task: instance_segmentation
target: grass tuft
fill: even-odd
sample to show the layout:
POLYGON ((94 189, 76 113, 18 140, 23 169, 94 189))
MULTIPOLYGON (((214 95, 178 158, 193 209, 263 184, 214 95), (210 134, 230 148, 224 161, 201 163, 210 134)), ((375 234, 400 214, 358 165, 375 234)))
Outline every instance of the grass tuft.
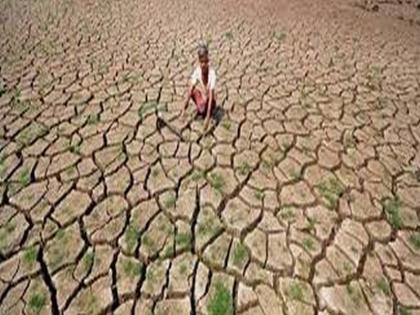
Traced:
POLYGON ((132 260, 125 260, 122 265, 123 271, 126 276, 132 278, 136 277, 140 275, 142 270, 142 265, 140 262, 136 262, 132 260))
POLYGON ((239 266, 242 265, 247 258, 248 256, 247 248, 241 243, 238 243, 234 250, 233 255, 233 263, 235 266, 239 266))
POLYGON ((410 243, 412 244, 415 249, 420 250, 420 233, 415 233, 411 235, 409 239, 410 243))
POLYGON ((192 241, 191 234, 189 233, 179 233, 178 235, 177 233, 175 240, 177 247, 182 248, 190 247, 192 241))
POLYGON ((46 304, 47 299, 46 298, 43 294, 38 293, 34 293, 30 298, 29 302, 29 306, 30 310, 36 314, 39 314, 46 304))
POLYGON ((25 250, 23 257, 23 261, 26 265, 31 266, 34 264, 37 258, 38 251, 36 247, 33 246, 25 250))
POLYGON ((290 285, 288 289, 288 296, 289 296, 294 300, 302 301, 304 296, 304 294, 303 289, 299 283, 295 282, 290 285))
POLYGON ((209 184, 216 190, 220 192, 221 192, 225 184, 224 181, 223 177, 221 175, 214 173, 210 175, 208 179, 209 184))
POLYGON ((252 168, 246 161, 242 163, 238 168, 239 174, 243 176, 244 176, 248 175, 251 171, 252 168))
POLYGON ((391 292, 389 285, 385 278, 381 278, 377 283, 378 288, 382 291, 385 295, 390 296, 391 292))
POLYGON ((327 202, 327 207, 330 209, 334 209, 337 205, 338 200, 344 191, 344 188, 340 182, 340 181, 335 178, 331 178, 329 179, 324 181, 317 185, 317 188, 322 197, 324 197, 327 202))
POLYGON ((383 201, 383 205, 386 216, 388 221, 394 229, 400 229, 402 226, 402 219, 400 213, 401 202, 400 201, 398 196, 391 199, 389 198, 383 201))
POLYGON ((94 262, 94 253, 90 252, 91 253, 87 253, 83 258, 83 266, 85 271, 88 271, 92 266, 94 262))
POLYGON ((125 232, 125 241, 127 245, 127 248, 129 252, 132 252, 137 244, 138 239, 140 238, 140 234, 141 234, 138 227, 132 224, 130 224, 125 232))
POLYGON ((233 300, 231 294, 228 290, 222 283, 218 282, 215 285, 216 290, 207 307, 208 311, 210 315, 233 315, 233 300))

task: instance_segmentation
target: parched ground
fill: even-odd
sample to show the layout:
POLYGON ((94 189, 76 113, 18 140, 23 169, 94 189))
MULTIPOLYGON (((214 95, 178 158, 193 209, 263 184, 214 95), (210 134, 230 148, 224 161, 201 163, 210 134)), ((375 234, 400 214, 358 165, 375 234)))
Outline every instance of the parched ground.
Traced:
POLYGON ((328 0, 193 1, 3 0, 0 9, 0 314, 132 314, 215 315, 234 314, 263 315, 294 314, 420 314, 420 11, 414 2, 372 1, 328 0), (208 133, 202 134, 203 121, 194 118, 191 106, 188 118, 178 117, 195 57, 195 47, 200 38, 210 42, 211 60, 218 73, 217 92, 219 108, 208 133))

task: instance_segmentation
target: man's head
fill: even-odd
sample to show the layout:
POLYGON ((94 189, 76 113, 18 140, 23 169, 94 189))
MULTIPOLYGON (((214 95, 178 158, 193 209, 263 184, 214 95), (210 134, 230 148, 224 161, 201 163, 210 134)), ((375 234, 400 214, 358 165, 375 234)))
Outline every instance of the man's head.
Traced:
POLYGON ((203 72, 208 70, 209 59, 208 54, 208 48, 206 44, 202 43, 201 42, 198 46, 198 48, 197 52, 200 66, 203 72))

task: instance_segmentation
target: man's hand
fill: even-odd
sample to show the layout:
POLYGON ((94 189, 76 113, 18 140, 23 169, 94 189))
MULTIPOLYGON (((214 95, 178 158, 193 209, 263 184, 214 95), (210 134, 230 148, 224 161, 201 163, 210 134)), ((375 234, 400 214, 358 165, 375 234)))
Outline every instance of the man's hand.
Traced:
POLYGON ((203 131, 204 132, 206 132, 208 129, 209 123, 209 119, 210 121, 209 117, 206 117, 204 124, 203 131))

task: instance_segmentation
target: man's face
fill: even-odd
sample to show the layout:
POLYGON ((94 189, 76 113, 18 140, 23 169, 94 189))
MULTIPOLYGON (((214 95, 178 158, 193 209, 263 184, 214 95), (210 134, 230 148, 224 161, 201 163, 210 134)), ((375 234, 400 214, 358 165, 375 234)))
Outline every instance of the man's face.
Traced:
POLYGON ((199 63, 202 70, 202 71, 206 71, 208 70, 209 60, 208 55, 203 55, 205 56, 200 56, 199 59, 199 63))

